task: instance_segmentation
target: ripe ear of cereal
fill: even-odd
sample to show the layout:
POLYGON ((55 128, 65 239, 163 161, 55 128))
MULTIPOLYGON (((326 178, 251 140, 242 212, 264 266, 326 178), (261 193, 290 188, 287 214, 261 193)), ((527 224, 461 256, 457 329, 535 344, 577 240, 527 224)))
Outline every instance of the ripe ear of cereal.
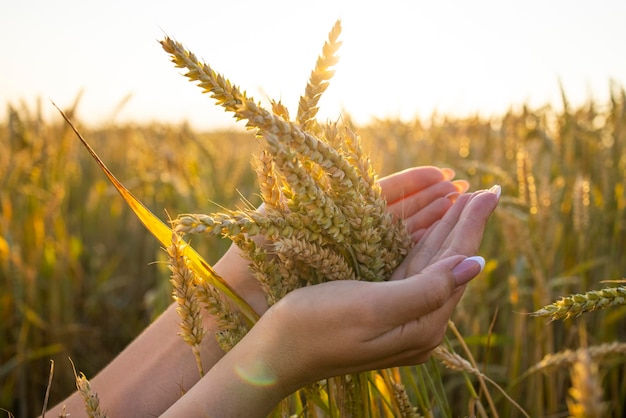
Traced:
MULTIPOLYGON (((346 127, 331 123, 321 124, 315 118, 321 96, 327 88, 337 62, 341 24, 337 20, 330 33, 299 102, 295 120, 290 120, 288 110, 280 102, 272 101, 269 111, 207 64, 200 61, 180 43, 168 37, 160 42, 176 67, 187 69, 185 76, 197 84, 236 119, 245 121, 246 127, 262 140, 265 149, 254 161, 264 210, 250 207, 209 214, 182 214, 174 222, 174 231, 181 236, 198 233, 229 238, 240 248, 249 261, 251 270, 265 292, 267 302, 270 306, 296 288, 331 280, 350 279, 374 281, 387 280, 408 252, 412 244, 406 226, 388 213, 375 172, 357 134, 346 127)), ((318 385, 303 390, 308 401, 325 410, 336 409, 329 415, 352 416, 372 416, 371 403, 359 397, 374 382, 378 382, 376 392, 389 394, 397 393, 398 382, 394 385, 393 379, 375 379, 379 372, 370 372, 357 375, 336 377, 332 385, 325 388, 318 385)), ((389 401, 404 416, 415 416, 406 396, 389 396, 389 401)), ((223 328, 218 336, 230 331, 223 328)))
POLYGON ((247 254, 252 268, 267 294, 268 303, 272 304, 294 288, 336 279, 387 280, 408 251, 412 243, 404 224, 395 220, 385 211, 386 203, 376 182, 376 173, 361 146, 359 137, 347 127, 338 128, 335 124, 322 125, 315 119, 321 95, 327 88, 334 71, 332 67, 337 63, 341 26, 339 20, 332 29, 307 83, 304 94, 300 99, 296 119, 290 121, 288 110, 274 100, 269 111, 207 64, 200 61, 180 43, 168 37, 160 42, 176 66, 187 70, 184 76, 195 82, 221 106, 238 120, 244 120, 247 127, 264 140, 265 150, 255 163, 265 211, 260 212, 253 208, 209 214, 183 214, 174 221, 175 231, 181 234, 201 233, 228 237, 247 254), (260 246, 253 240, 257 236, 273 244, 260 246))

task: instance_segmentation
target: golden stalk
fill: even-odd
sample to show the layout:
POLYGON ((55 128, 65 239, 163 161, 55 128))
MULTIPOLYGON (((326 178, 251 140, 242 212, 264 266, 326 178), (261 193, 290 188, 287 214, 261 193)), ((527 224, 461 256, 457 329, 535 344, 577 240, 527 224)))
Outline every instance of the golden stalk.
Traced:
POLYGON ((574 418, 598 418, 605 417, 606 405, 602 400, 603 394, 599 376, 599 371, 596 363, 592 361, 591 357, 586 350, 579 350, 577 354, 578 359, 573 365, 571 369, 571 375, 572 385, 568 392, 570 397, 567 401, 570 416, 574 418))

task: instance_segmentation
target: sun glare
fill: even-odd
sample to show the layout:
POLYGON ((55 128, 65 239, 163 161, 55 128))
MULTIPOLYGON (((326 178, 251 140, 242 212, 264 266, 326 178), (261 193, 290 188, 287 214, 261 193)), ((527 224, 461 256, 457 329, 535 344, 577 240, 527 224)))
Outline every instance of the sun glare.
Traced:
POLYGON ((430 116, 433 112, 457 115, 504 113, 509 106, 527 103, 536 106, 560 100, 559 82, 572 101, 602 100, 608 97, 610 79, 621 85, 626 78, 626 61, 620 58, 618 41, 626 38, 626 28, 618 18, 626 14, 626 6, 614 0, 592 9, 560 0, 546 4, 535 1, 520 6, 485 0, 471 3, 451 0, 433 3, 390 1, 383 3, 326 0, 305 5, 284 0, 224 2, 218 6, 204 2, 189 1, 185 8, 172 8, 165 2, 117 2, 95 5, 68 0, 64 9, 45 2, 37 2, 38 14, 30 14, 32 0, 0 7, 0 35, 9 41, 2 57, 4 73, 0 81, 0 101, 14 103, 50 98, 62 105, 69 105, 84 90, 79 109, 85 122, 160 120, 170 122, 187 120, 197 127, 234 126, 232 119, 213 108, 211 102, 180 77, 156 42, 166 34, 176 39, 257 98, 281 99, 293 112, 328 33, 337 18, 342 19, 342 46, 335 76, 321 102, 320 118, 338 119, 346 111, 358 122, 366 122, 371 118, 430 116), (120 101, 131 96, 120 112, 114 113, 120 101))

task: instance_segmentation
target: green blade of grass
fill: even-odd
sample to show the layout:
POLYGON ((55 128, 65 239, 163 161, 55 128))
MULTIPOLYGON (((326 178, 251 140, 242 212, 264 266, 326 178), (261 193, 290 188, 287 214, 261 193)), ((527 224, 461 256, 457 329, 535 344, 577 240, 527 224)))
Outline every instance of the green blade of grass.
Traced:
MULTIPOLYGON (((82 136, 75 127, 71 121, 59 107, 53 101, 53 104, 83 144, 110 181, 134 213, 154 237, 165 247, 170 246, 172 237, 173 230, 169 227, 140 202, 112 173, 106 166, 93 149, 82 136)), ((226 295, 230 299, 237 304, 249 325, 253 324, 258 320, 259 316, 250 305, 233 290, 226 281, 217 274, 212 268, 191 246, 187 246, 185 251, 192 268, 198 276, 207 281, 226 295)))

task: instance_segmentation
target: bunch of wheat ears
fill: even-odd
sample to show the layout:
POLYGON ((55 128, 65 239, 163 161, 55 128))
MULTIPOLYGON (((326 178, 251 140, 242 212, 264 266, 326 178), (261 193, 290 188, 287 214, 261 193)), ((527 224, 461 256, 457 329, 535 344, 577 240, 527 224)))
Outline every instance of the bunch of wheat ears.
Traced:
MULTIPOLYGON (((206 333, 202 326, 203 309, 217 319, 219 327, 216 337, 223 350, 228 351, 244 336, 257 319, 243 300, 204 278, 188 254, 189 246, 183 238, 189 234, 219 235, 232 240, 249 261, 251 271, 262 287, 270 306, 294 289, 331 280, 344 279, 376 281, 387 279, 409 251, 412 243, 405 225, 389 215, 372 165, 361 147, 359 137, 346 126, 335 123, 320 124, 316 119, 319 101, 334 73, 333 66, 337 63, 341 26, 338 20, 330 32, 299 102, 297 114, 293 120, 281 102, 271 101, 271 111, 265 108, 168 36, 160 43, 176 66, 187 70, 185 76, 195 82, 221 106, 247 125, 264 144, 264 151, 254 160, 264 210, 247 205, 245 209, 209 214, 184 214, 174 220, 171 242, 167 248, 174 299, 179 306, 181 336, 192 348, 201 376, 204 372, 198 349, 206 333)), ((445 396, 438 398, 437 384, 425 368, 410 375, 398 370, 383 370, 333 378, 304 389, 277 407, 273 416, 393 416, 408 417, 433 416, 432 405, 436 404, 442 414, 447 415, 445 396), (416 374, 422 383, 433 385, 433 392, 425 395, 419 389, 409 397, 403 382, 403 376, 415 384, 416 374), (418 406, 411 405, 411 397, 418 406)), ((538 311, 534 315, 562 319, 596 309, 625 304, 624 290, 622 286, 563 299, 538 311)), ((593 388, 583 388, 581 382, 591 382, 583 376, 596 373, 594 349, 590 347, 568 355, 566 363, 572 367, 571 413, 581 417, 586 392, 594 391, 593 405, 601 404, 601 391, 592 378, 593 388)), ((477 376, 493 417, 498 415, 484 382, 492 383, 507 396, 496 384, 479 370, 469 351, 465 350, 470 362, 448 347, 439 346, 433 354, 446 368, 477 376)), ((546 368, 566 355, 557 353, 528 371, 526 375, 546 368)), ((477 397, 477 415, 488 416, 477 397)), ((79 389, 90 389, 85 378, 81 374, 79 389)), ((91 416, 102 416, 98 406, 91 405, 91 416)), ((451 321, 451 329, 465 349, 463 340, 451 321)), ((620 344, 617 351, 624 353, 624 345, 620 344)), ((98 399, 94 393, 84 399, 98 399)), ((526 416, 522 408, 509 399, 526 416)))
MULTIPOLYGON (((185 242, 177 236, 198 233, 223 236, 233 241, 249 261, 251 270, 263 289, 270 306, 294 289, 331 280, 346 279, 377 281, 388 279, 411 247, 411 240, 405 225, 391 216, 386 207, 373 167, 361 147, 359 137, 347 127, 335 123, 319 124, 316 119, 320 97, 327 88, 336 63, 341 27, 339 20, 333 27, 311 74, 294 120, 280 102, 272 101, 270 112, 206 64, 202 63, 179 43, 167 37, 160 43, 177 67, 188 69, 185 76, 194 81, 227 111, 231 112, 260 138, 265 146, 255 165, 263 204, 263 211, 252 207, 207 215, 188 214, 179 216, 174 222, 175 235, 168 252, 171 261, 172 281, 182 319, 181 326, 183 338, 193 347, 201 374, 202 370, 197 348, 204 334, 200 318, 200 306, 204 305, 219 321, 218 341, 224 350, 228 350, 242 338, 249 326, 237 310, 233 310, 216 289, 196 278, 192 268, 184 259, 185 242)), ((359 385, 367 381, 357 376, 343 376, 336 386, 345 389, 344 393, 334 395, 352 411, 342 411, 346 415, 361 416, 362 402, 347 402, 359 385)), ((398 382, 392 386, 400 410, 410 410, 402 386, 398 382)))

